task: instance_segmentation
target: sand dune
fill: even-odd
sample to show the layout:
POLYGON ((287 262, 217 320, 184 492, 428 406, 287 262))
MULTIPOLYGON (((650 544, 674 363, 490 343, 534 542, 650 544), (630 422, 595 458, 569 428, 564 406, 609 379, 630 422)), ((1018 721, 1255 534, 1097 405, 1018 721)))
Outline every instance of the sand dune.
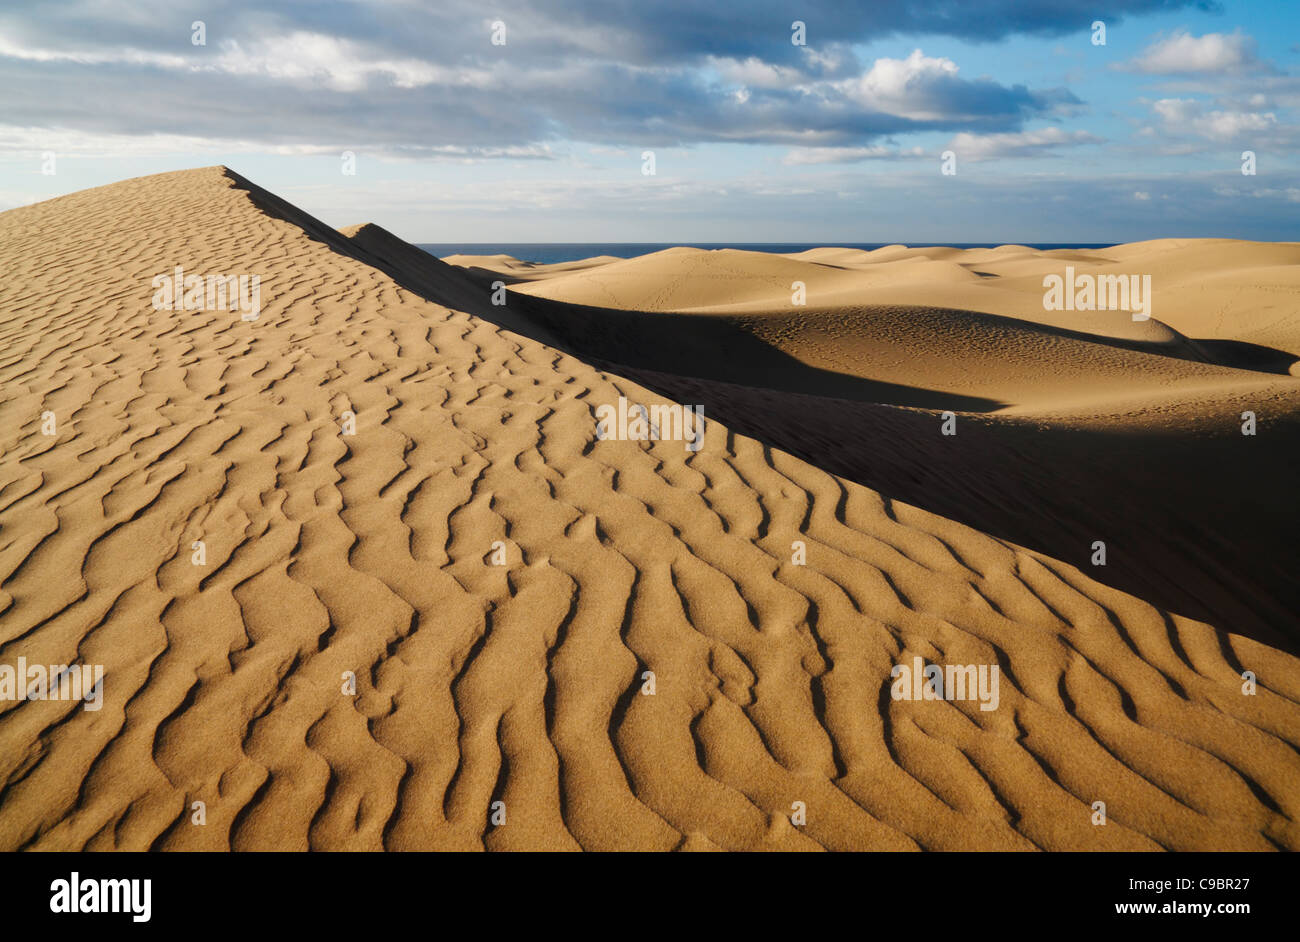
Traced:
MULTIPOLYGON (((648 311, 672 311, 704 309, 717 305, 771 304, 774 298, 784 297, 788 303, 794 281, 804 281, 810 292, 827 293, 860 287, 866 279, 859 271, 751 251, 673 248, 635 258, 614 260, 600 265, 555 272, 548 278, 532 280, 514 289, 523 294, 561 299, 570 303, 648 311)), ((954 268, 958 276, 969 274, 954 268)))
POLYGON ((598 256, 575 261, 546 264, 524 261, 502 254, 488 256, 456 254, 445 257, 442 261, 483 274, 489 274, 494 278, 501 276, 510 284, 550 278, 554 276, 601 266, 611 262, 620 261, 616 256, 598 256))
POLYGON ((636 260, 637 280, 601 273, 630 265, 589 266, 581 275, 536 279, 515 294, 515 305, 578 353, 647 383, 664 395, 704 401, 719 420, 842 476, 1052 556, 1078 563, 1089 560, 1085 548, 1101 537, 1127 554, 1125 564, 1090 570, 1100 581, 1176 611, 1297 651, 1300 506, 1289 498, 1300 441, 1300 386, 1293 349, 1300 337, 1287 279, 1300 269, 1300 246, 1215 240, 1165 240, 1102 250, 968 249, 892 246, 876 250, 816 249, 789 257, 813 272, 829 264, 865 273, 858 287, 822 293, 810 275, 805 306, 795 305, 784 286, 763 293, 759 280, 740 292, 747 301, 710 305, 719 289, 682 276, 688 267, 707 282, 708 257, 746 256, 747 267, 760 271, 765 254, 682 249, 636 260), (1158 317, 1136 322, 1128 311, 1047 311, 1043 302, 1043 275, 1063 272, 1067 264, 1079 273, 1133 275, 1154 271, 1151 293, 1158 317), (970 285, 903 276, 916 262, 961 267, 980 274, 970 285), (968 432, 934 445, 941 411, 959 413, 968 432), (678 284, 672 311, 651 290, 655 284, 678 284), (1246 413, 1268 426, 1261 438, 1241 434, 1246 413), (576 306, 599 293, 611 295, 620 308, 576 306))
MULTIPOLYGON (((1038 396, 1067 416, 1064 369, 1076 384, 1133 375, 1141 403, 1267 395, 1289 410, 1293 378, 1082 337, 976 304, 863 310, 842 323, 812 304, 802 329, 763 335, 772 297, 797 270, 828 292, 869 288, 872 264, 830 253, 807 259, 698 258, 689 250, 519 280, 505 309, 491 305, 481 279, 515 260, 469 260, 461 270, 422 255, 376 226, 334 231, 221 167, 130 180, 0 214, 0 664, 103 664, 103 709, 62 701, 0 702, 0 845, 7 849, 1300 849, 1300 660, 1227 624, 1206 624, 1095 580, 1083 568, 853 482, 772 444, 772 434, 833 458, 861 435, 886 464, 924 452, 950 474, 926 408, 814 395, 810 383, 853 335, 875 333, 880 349, 858 348, 841 385, 934 377, 928 396, 1015 399, 962 413, 963 429, 1033 426, 1038 396), (597 408, 618 401, 671 404, 641 383, 665 382, 724 404, 760 434, 739 432, 707 407, 704 442, 597 440, 597 408), (261 276, 261 314, 250 322, 229 310, 154 310, 152 278, 174 270, 261 276), (998 666, 1002 681, 996 710, 964 700, 893 699, 891 668, 924 662, 998 666), (717 349, 669 368, 683 325, 728 344, 733 361, 762 346, 790 361, 787 389, 707 373, 717 349), (662 332, 642 363, 614 341, 652 317, 662 332), (605 291, 634 291, 658 305, 600 321, 605 291), (672 304, 755 304, 748 328, 672 304), (1258 693, 1242 695, 1242 671, 1258 676, 1258 693), (944 375, 943 350, 968 357, 944 375)), ((1008 488, 1043 474, 1026 438, 1000 452, 1008 488)), ((988 280, 949 258, 896 261, 928 279, 939 264, 974 296, 988 280)), ((1222 340, 1288 333, 1259 298, 1250 325, 1220 326, 1222 340)), ((1166 316, 1168 346, 1205 336, 1166 316)))
MULTIPOLYGON (((517 292, 579 304, 639 311, 692 311, 737 314, 773 311, 792 312, 791 281, 805 282, 808 309, 907 305, 945 307, 1008 316, 1105 336, 1149 339, 1153 326, 1200 338, 1239 341, 1275 347, 1300 357, 1300 329, 1292 316, 1300 289, 1300 243, 1257 243, 1218 239, 1180 240, 1165 239, 1097 250, 1035 250, 1020 245, 981 249, 891 246, 872 251, 824 247, 786 256, 733 250, 676 249, 628 260, 599 258, 533 269, 517 292), (1078 272, 1100 275, 1138 273, 1151 275, 1159 300, 1151 321, 1134 322, 1127 312, 1053 312, 1043 310, 1043 276, 1061 273, 1068 263, 1078 272)), ((481 270, 508 276, 516 270, 513 264, 478 258, 474 264, 481 270)))

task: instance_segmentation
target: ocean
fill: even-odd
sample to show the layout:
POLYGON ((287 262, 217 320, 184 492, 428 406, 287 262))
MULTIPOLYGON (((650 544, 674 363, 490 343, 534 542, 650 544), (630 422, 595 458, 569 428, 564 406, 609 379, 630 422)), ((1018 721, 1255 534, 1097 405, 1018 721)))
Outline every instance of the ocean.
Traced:
MULTIPOLYGON (((447 243, 417 244, 423 249, 438 257, 456 254, 475 255, 505 254, 525 261, 546 264, 578 260, 600 255, 630 258, 678 246, 712 249, 727 248, 783 254, 796 253, 819 247, 841 247, 871 251, 896 243, 861 243, 817 242, 813 243, 447 243)), ((1115 243, 1015 243, 1038 249, 1094 249, 1111 247, 1115 243)), ((907 243, 911 247, 989 248, 1005 243, 907 243)))

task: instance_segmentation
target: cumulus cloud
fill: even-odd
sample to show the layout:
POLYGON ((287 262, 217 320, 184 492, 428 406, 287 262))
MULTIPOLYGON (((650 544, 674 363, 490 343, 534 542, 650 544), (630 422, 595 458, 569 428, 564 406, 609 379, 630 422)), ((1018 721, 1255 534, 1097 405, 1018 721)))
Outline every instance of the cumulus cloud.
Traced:
POLYGON ((1079 100, 1064 88, 1032 93, 1023 85, 1006 87, 986 78, 967 80, 960 77, 958 64, 947 58, 926 56, 919 48, 903 59, 880 58, 862 75, 833 84, 848 99, 872 111, 907 118, 914 122, 975 122, 999 113, 1006 115, 1050 112, 1061 104, 1077 104, 1079 100))
POLYGON ((1256 57, 1256 43, 1254 39, 1239 32, 1230 34, 1210 33, 1197 37, 1185 31, 1178 31, 1155 42, 1134 59, 1123 66, 1126 70, 1156 75, 1201 74, 1233 74, 1268 70, 1272 68, 1256 57))
POLYGON ((957 80, 958 66, 951 59, 927 57, 917 48, 905 59, 880 58, 875 61, 868 72, 841 85, 850 97, 873 109, 891 114, 911 116, 923 120, 933 120, 943 115, 944 90, 951 90, 957 80))
POLYGON ((1245 134, 1271 131, 1278 126, 1277 116, 1271 112, 1257 112, 1210 109, 1202 102, 1194 99, 1167 98, 1158 100, 1151 104, 1152 111, 1162 124, 1166 133, 1183 136, 1190 135, 1217 142, 1231 142, 1239 139, 1245 134))

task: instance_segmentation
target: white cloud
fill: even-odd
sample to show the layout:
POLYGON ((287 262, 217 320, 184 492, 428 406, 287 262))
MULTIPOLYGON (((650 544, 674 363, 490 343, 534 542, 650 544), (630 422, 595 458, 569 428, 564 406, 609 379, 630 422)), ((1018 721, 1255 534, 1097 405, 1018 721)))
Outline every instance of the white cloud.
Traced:
POLYGON ((956 78, 959 69, 955 62, 946 58, 927 57, 917 48, 905 59, 882 58, 875 60, 870 70, 863 75, 837 84, 847 97, 873 110, 917 120, 936 120, 951 116, 947 111, 927 110, 934 85, 956 78))
POLYGON ((1084 131, 1066 131, 1058 127, 1049 127, 1037 130, 979 135, 963 132, 954 136, 947 147, 957 153, 959 160, 978 161, 998 158, 1038 156, 1057 148, 1087 144, 1100 143, 1102 139, 1084 131))
POLYGON ((373 53, 352 40, 306 31, 296 31, 258 39, 242 44, 234 40, 223 40, 215 56, 196 51, 194 55, 175 55, 127 48, 106 52, 46 49, 23 46, 0 36, 0 56, 38 62, 66 62, 85 65, 129 65, 193 72, 214 72, 244 76, 256 76, 293 84, 319 84, 338 91, 357 91, 376 78, 402 89, 431 85, 487 87, 492 84, 492 74, 485 69, 443 67, 417 58, 392 57, 373 53))
POLYGON ((1255 39, 1238 32, 1231 34, 1211 33, 1196 37, 1185 31, 1178 31, 1173 34, 1152 44, 1135 59, 1123 66, 1126 70, 1161 75, 1199 73, 1228 74, 1267 68, 1255 55, 1255 39))
POLYGON ((1240 138, 1243 134, 1272 131, 1277 125, 1276 115, 1271 112, 1252 112, 1228 110, 1206 110, 1204 104, 1194 99, 1170 99, 1159 99, 1152 103, 1152 110, 1161 120, 1167 133, 1185 135, 1189 134, 1218 142, 1226 142, 1240 138))
POLYGON ((743 60, 728 58, 710 57, 708 62, 725 81, 750 88, 765 89, 780 89, 789 87, 798 82, 802 77, 799 73, 791 69, 765 62, 759 58, 751 56, 743 60))
POLYGON ((354 91, 365 87, 373 77, 381 77, 398 88, 413 88, 435 84, 443 85, 484 87, 491 84, 491 74, 484 69, 448 68, 415 58, 396 58, 372 55, 360 45, 350 40, 318 33, 297 31, 256 41, 244 46, 233 40, 224 42, 214 65, 217 70, 239 75, 260 75, 288 82, 320 82, 335 90, 354 91))
POLYGON ((0 34, 0 57, 39 62, 65 62, 88 65, 122 64, 179 69, 195 66, 194 59, 183 56, 125 48, 109 51, 93 52, 82 50, 62 50, 37 48, 17 43, 0 34))

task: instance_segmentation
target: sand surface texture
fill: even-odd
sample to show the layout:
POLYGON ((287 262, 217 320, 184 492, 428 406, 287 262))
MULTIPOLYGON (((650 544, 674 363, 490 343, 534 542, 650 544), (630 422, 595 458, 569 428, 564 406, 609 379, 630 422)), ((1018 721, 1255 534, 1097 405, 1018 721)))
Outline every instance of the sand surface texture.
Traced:
MULTIPOLYGON (((498 258, 438 262, 372 225, 335 231, 223 169, 211 168, 132 180, 0 214, 0 663, 103 665, 102 709, 60 700, 0 701, 0 847, 7 849, 1300 849, 1300 662, 1289 653, 1294 610, 1241 560, 1201 547, 1203 582, 1242 582, 1204 610, 1238 604, 1257 621, 1213 621, 1107 583, 1088 562, 1088 540, 1112 538, 1084 509, 1015 541, 996 530, 1039 515, 1073 439, 1109 422, 1143 450, 1157 434, 1231 466, 1243 401, 1266 417, 1233 495, 1202 479, 1166 487, 1249 516, 1255 498, 1292 523, 1278 487, 1297 385, 1280 351, 1299 351, 1294 319, 1298 247, 1152 244, 1114 249, 1115 265, 1166 265, 1190 307, 1157 298, 1154 323, 1136 329, 1114 317, 1091 339, 1033 309, 1026 289, 1046 262, 1028 250, 821 250, 791 258, 685 251, 544 270, 498 258), (597 440, 595 409, 619 399, 659 405, 671 385, 708 418, 704 442, 597 440), (154 310, 152 278, 180 266, 188 272, 260 275, 262 313, 154 310), (1000 702, 893 700, 891 667, 924 662, 999 666, 1000 702), (905 495, 859 483, 877 473, 911 482, 923 465, 933 475, 905 495), (511 270, 511 304, 494 309, 483 283, 511 270), (810 286, 807 310, 781 304, 800 272, 810 286), (934 509, 980 507, 987 533, 934 509), (1071 535, 1073 555, 1042 553, 1060 528, 1071 535), (940 438, 938 414, 959 412, 957 437, 940 438), (1255 696, 1242 694, 1244 670, 1259 678, 1255 696)), ((1156 570, 1170 599, 1180 578, 1159 553, 1134 563, 1118 544, 1107 570, 1156 570)), ((1100 500, 1120 483, 1089 467, 1100 500)))

